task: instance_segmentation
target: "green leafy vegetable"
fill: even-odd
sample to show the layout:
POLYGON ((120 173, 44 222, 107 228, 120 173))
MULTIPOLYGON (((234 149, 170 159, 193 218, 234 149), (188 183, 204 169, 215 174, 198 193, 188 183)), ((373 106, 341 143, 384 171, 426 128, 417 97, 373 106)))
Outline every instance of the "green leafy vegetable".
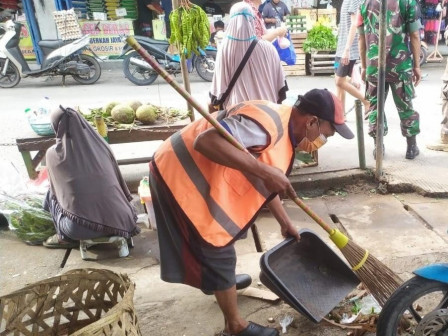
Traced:
POLYGON ((303 50, 307 53, 311 53, 312 51, 325 50, 334 51, 337 47, 337 39, 333 32, 331 28, 320 23, 318 23, 308 32, 307 37, 303 44, 303 50))

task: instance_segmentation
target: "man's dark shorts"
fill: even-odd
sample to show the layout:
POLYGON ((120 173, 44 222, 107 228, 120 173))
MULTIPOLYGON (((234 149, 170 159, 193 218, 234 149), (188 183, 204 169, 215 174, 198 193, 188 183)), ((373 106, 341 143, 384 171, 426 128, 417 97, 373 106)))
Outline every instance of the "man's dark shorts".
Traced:
POLYGON ((350 60, 348 65, 345 65, 341 64, 341 57, 335 57, 334 67, 335 69, 335 74, 340 77, 344 77, 351 76, 352 71, 354 66, 356 62, 356 60, 350 60))

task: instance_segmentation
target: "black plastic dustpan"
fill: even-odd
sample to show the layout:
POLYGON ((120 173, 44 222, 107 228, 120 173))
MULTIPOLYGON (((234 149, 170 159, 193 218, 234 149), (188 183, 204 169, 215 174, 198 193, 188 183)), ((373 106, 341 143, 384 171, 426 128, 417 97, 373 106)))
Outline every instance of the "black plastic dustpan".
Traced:
POLYGON ((317 324, 358 285, 360 281, 351 269, 326 243, 310 230, 304 229, 300 231, 302 239, 299 243, 293 238, 287 239, 262 255, 260 262, 261 271, 260 281, 289 305, 317 324))

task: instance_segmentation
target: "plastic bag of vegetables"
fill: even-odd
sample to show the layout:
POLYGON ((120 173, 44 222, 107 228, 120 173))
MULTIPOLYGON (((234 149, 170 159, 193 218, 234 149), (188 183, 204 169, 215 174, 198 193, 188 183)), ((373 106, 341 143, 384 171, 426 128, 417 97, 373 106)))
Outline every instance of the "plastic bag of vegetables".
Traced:
POLYGON ((29 244, 36 245, 40 245, 49 237, 55 234, 54 224, 50 213, 43 209, 43 195, 22 195, 13 197, 2 194, 0 194, 0 211, 7 219, 10 227, 17 236, 20 239, 29 244))

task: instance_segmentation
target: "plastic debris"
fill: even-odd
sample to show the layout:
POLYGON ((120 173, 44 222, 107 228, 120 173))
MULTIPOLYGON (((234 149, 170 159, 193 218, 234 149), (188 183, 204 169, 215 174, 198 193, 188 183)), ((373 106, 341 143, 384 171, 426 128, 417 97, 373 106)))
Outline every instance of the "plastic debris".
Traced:
POLYGON ((287 333, 287 327, 292 323, 293 319, 294 318, 290 315, 286 315, 279 321, 281 328, 282 326, 282 333, 287 333))
POLYGON ((340 321, 341 324, 349 324, 355 321, 356 319, 359 315, 359 312, 358 314, 354 314, 351 316, 349 316, 349 315, 345 313, 342 315, 342 319, 340 321))
POLYGON ((374 314, 378 314, 380 313, 382 308, 381 307, 376 301, 373 297, 372 295, 367 295, 360 300, 360 304, 361 308, 360 313, 364 315, 374 314))

